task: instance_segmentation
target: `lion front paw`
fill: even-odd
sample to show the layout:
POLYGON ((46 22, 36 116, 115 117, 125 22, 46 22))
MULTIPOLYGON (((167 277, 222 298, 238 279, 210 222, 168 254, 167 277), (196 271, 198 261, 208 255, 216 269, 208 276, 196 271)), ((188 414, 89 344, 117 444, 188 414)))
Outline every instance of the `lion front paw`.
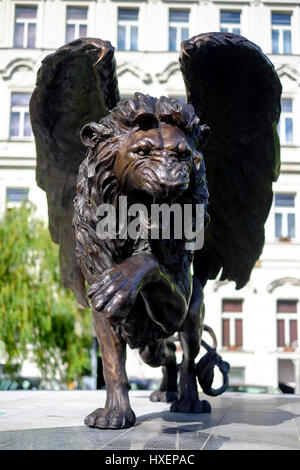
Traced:
POLYGON ((190 413, 210 413, 211 411, 211 407, 210 403, 206 400, 204 400, 200 401, 199 398, 192 399, 183 397, 173 402, 170 409, 171 412, 190 413))
POLYGON ((103 275, 99 281, 91 286, 88 292, 88 296, 91 302, 93 309, 102 313, 107 319, 118 321, 126 318, 134 302, 138 292, 137 286, 133 279, 118 267, 118 268, 110 270, 103 275))
POLYGON ((83 423, 89 427, 94 427, 102 429, 117 429, 128 428, 134 426, 136 419, 134 412, 131 408, 122 409, 116 408, 98 408, 93 412, 86 417, 83 423))

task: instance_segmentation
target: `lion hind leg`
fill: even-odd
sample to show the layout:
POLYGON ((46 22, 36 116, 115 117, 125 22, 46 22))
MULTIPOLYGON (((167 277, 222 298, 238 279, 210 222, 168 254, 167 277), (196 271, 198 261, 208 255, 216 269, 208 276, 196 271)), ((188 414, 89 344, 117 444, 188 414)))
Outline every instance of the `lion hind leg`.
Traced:
POLYGON ((194 361, 199 351, 204 318, 203 292, 199 281, 194 276, 193 285, 193 293, 188 314, 179 332, 179 337, 183 353, 183 358, 179 368, 179 398, 172 403, 171 408, 171 412, 194 413, 206 413, 212 411, 208 401, 199 399, 196 376, 195 365, 194 361))
POLYGON ((155 344, 149 345, 142 350, 140 350, 140 354, 144 362, 152 367, 157 367, 162 366, 163 378, 159 390, 152 392, 149 399, 154 402, 171 402, 176 400, 178 388, 177 383, 177 369, 176 356, 175 354, 176 348, 175 344, 168 340, 158 340, 155 344))

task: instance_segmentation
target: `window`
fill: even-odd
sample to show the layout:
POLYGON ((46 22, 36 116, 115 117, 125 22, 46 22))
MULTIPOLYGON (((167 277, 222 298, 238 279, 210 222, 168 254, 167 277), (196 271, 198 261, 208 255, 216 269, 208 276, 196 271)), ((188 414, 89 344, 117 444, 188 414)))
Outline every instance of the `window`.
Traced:
POLYGON ((29 114, 29 109, 30 93, 12 93, 11 102, 10 130, 10 137, 15 138, 21 138, 32 139, 32 132, 29 114))
POLYGON ((169 9, 169 51, 179 51, 181 42, 189 38, 189 14, 190 14, 189 10, 179 10, 169 9))
POLYGON ((223 32, 230 32, 234 34, 240 34, 240 19, 241 13, 239 12, 221 10, 220 15, 220 31, 223 32))
POLYGON ((229 376, 229 383, 230 385, 239 384, 239 385, 244 383, 245 381, 245 367, 230 367, 229 376))
POLYGON ((298 324, 297 323, 297 300, 277 300, 277 347, 297 347, 298 334, 297 333, 298 324))
POLYGON ((222 305, 222 345, 229 348, 238 348, 242 347, 243 343, 243 322, 241 316, 243 309, 243 301, 235 299, 224 299, 222 305))
POLYGON ((281 144, 288 144, 293 142, 293 103, 292 99, 286 99, 286 98, 281 100, 281 115, 280 120, 278 126, 278 133, 280 138, 281 144))
POLYGON ((291 239, 295 238, 295 225, 296 221, 295 219, 296 215, 295 206, 295 195, 291 194, 275 194, 275 238, 286 238, 291 239))
POLYGON ((272 30, 271 32, 272 36, 272 53, 277 54, 292 54, 292 44, 291 21, 291 13, 284 13, 272 12, 271 16, 272 30))
POLYGON ((88 8, 78 7, 67 7, 67 11, 66 34, 66 42, 70 42, 81 37, 87 37, 87 20, 88 8))
POLYGON ((23 202, 28 200, 28 196, 29 190, 28 188, 7 188, 6 191, 6 206, 7 210, 11 210, 12 208, 19 207, 22 203, 23 202))
POLYGON ((29 192, 28 188, 7 188, 6 191, 6 199, 7 203, 20 203, 23 201, 29 200, 28 199, 28 192, 29 192))
POLYGON ((36 39, 37 13, 37 7, 21 6, 23 7, 16 6, 15 13, 14 43, 14 47, 19 48, 35 48, 36 39))
POLYGON ((127 50, 138 51, 138 21, 139 9, 132 9, 118 8, 118 49, 122 51, 127 50))

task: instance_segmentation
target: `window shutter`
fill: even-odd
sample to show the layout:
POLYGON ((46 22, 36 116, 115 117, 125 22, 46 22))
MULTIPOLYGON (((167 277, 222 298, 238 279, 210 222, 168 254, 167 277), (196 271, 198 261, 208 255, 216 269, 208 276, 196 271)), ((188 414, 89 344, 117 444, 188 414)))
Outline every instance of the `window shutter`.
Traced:
POLYGON ((290 346, 295 346, 294 342, 297 341, 298 337, 297 332, 297 320, 290 320, 289 324, 290 334, 290 346))
POLYGON ((277 303, 277 313, 297 313, 297 301, 293 300, 278 300, 277 303))
POLYGON ((279 347, 283 347, 285 346, 285 342, 284 325, 284 320, 277 320, 277 346, 279 347))
POLYGON ((223 319, 222 324, 222 342, 223 346, 230 346, 230 320, 228 319, 223 319))
POLYGON ((235 345, 238 346, 242 346, 243 344, 243 332, 242 323, 242 319, 236 319, 235 322, 235 345))
POLYGON ((224 299, 223 302, 222 311, 225 312, 242 312, 243 303, 242 300, 230 299, 224 299))

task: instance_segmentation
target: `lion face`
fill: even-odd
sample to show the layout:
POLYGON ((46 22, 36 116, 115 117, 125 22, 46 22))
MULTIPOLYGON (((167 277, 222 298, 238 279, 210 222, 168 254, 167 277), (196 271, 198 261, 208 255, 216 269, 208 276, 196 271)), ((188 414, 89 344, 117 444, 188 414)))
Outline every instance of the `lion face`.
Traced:
POLYGON ((192 169, 193 159, 193 152, 184 133, 176 127, 162 122, 159 127, 153 128, 146 130, 138 130, 129 134, 127 138, 123 141, 118 153, 115 163, 114 168, 117 180, 126 192, 137 190, 159 199, 175 198, 181 194, 188 188, 192 169))

